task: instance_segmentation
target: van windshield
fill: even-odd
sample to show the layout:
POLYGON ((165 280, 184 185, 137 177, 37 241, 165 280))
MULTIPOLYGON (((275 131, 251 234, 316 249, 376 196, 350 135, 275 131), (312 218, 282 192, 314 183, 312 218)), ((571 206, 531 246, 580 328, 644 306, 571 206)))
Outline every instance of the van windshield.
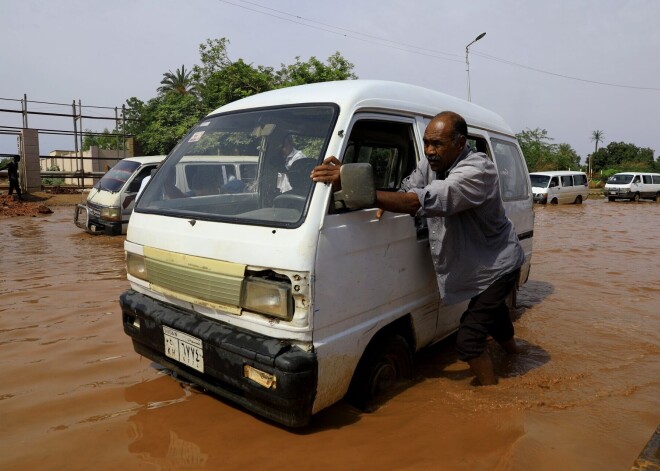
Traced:
POLYGON ((608 183, 615 184, 628 184, 632 181, 633 175, 631 174, 617 174, 612 176, 608 179, 608 183))
POLYGON ((313 167, 322 161, 337 113, 337 106, 328 104, 322 105, 267 108, 213 116, 202 121, 180 142, 152 179, 138 203, 136 211, 193 219, 227 221, 238 223, 291 227, 300 224, 313 190, 310 174, 313 167))
POLYGON ((119 162, 108 171, 93 187, 95 188, 112 192, 119 192, 121 189, 133 173, 140 165, 138 162, 124 160, 119 162))
POLYGON ((547 187, 550 180, 550 176, 544 175, 530 174, 531 185, 534 187, 541 188, 545 188, 547 187))

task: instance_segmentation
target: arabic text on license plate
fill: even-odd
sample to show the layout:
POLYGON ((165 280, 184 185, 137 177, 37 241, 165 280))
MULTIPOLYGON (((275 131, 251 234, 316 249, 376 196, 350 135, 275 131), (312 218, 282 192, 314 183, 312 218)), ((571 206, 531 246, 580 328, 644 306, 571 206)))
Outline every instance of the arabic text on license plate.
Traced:
POLYGON ((163 325, 165 355, 203 373, 204 372, 203 353, 203 344, 201 340, 197 338, 163 325))

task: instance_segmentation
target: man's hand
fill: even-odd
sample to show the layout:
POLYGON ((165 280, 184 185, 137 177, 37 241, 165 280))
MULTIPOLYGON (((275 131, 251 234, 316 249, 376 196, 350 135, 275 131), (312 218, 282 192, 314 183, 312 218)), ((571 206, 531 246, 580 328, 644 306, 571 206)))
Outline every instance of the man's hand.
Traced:
POLYGON ((331 183, 333 191, 337 191, 341 189, 340 170, 341 162, 334 156, 330 156, 325 159, 321 165, 315 167, 312 171, 310 177, 315 182, 331 183))

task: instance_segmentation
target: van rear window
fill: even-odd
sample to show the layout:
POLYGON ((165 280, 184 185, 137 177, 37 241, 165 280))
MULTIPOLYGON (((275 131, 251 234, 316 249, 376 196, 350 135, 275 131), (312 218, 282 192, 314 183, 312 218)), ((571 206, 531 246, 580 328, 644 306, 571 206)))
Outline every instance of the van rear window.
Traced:
POLYGON ((529 191, 528 186, 527 172, 521 155, 517 147, 514 143, 498 139, 492 139, 495 160, 499 175, 501 198, 505 201, 523 200, 528 198, 529 191))
POLYGON ((586 175, 580 174, 573 176, 575 186, 586 186, 587 184, 587 180, 586 175))

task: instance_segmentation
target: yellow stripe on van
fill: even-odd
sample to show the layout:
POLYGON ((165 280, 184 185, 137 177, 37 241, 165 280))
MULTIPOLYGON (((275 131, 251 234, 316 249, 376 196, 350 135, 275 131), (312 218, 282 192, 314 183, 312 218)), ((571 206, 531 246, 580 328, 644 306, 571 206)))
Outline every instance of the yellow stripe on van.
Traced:
POLYGON ((160 261, 170 264, 226 275, 243 277, 245 272, 246 265, 200 257, 177 253, 151 247, 144 246, 144 257, 160 261))
POLYGON ((153 289, 185 301, 236 314, 241 313, 240 302, 241 291, 246 265, 175 253, 150 247, 144 247, 145 262, 148 280, 153 289))

